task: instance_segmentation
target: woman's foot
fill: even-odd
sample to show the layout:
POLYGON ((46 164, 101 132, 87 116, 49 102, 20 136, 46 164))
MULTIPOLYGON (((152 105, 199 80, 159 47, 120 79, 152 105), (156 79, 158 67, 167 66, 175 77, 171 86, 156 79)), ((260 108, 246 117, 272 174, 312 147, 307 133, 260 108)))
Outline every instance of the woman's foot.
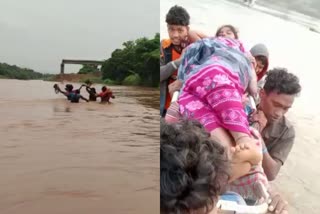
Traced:
MULTIPOLYGON (((242 143, 244 142, 240 143, 237 143, 237 146, 233 147, 231 147, 231 161, 235 163, 248 162, 249 162, 253 165, 257 165, 258 163, 262 161, 262 155, 258 150, 256 146, 256 145, 251 142, 242 143)), ((254 140, 250 138, 248 138, 251 140, 254 140)))

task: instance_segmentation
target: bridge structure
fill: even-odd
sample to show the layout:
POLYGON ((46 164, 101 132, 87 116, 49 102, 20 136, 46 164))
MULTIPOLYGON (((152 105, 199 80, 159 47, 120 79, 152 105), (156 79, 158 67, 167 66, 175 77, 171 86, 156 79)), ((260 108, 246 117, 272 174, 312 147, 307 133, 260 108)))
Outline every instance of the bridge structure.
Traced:
POLYGON ((73 64, 88 65, 101 66, 104 62, 105 61, 89 60, 81 60, 67 59, 63 59, 60 66, 60 74, 64 74, 65 66, 65 64, 73 64))

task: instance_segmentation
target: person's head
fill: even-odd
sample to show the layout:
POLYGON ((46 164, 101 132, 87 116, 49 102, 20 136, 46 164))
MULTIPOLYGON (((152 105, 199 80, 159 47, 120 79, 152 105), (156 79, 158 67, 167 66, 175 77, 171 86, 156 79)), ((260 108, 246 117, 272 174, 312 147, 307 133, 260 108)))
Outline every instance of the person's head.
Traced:
POLYGON ((238 39, 238 32, 236 28, 234 26, 230 25, 224 25, 220 27, 219 27, 216 33, 216 37, 226 37, 234 39, 238 39))
POLYGON ((176 6, 171 7, 166 16, 167 29, 168 31, 169 37, 171 41, 174 45, 180 45, 182 41, 183 41, 187 38, 189 30, 189 27, 190 17, 187 11, 183 7, 175 5, 176 6))
POLYGON ((255 70, 257 75, 258 75, 264 70, 267 65, 268 67, 268 58, 265 56, 260 55, 255 57, 256 62, 256 66, 255 70))
POLYGON ((72 92, 73 88, 73 85, 72 84, 68 84, 65 86, 65 90, 68 92, 72 92))
POLYGON ((268 68, 269 64, 269 52, 267 48, 264 44, 258 44, 254 46, 250 49, 250 52, 253 57, 254 55, 257 64, 255 69, 258 79, 258 80, 262 79, 266 72, 268 68))
POLYGON ((170 213, 191 213, 206 214, 215 207, 219 196, 222 192, 229 178, 229 164, 224 147, 210 138, 210 134, 206 132, 198 122, 190 121, 181 121, 177 123, 173 123, 169 124, 162 120, 160 130, 160 205, 161 213, 165 214, 170 213))
POLYGON ((104 86, 101 88, 102 92, 104 92, 108 89, 106 88, 108 87, 104 86))
POLYGON ((93 87, 92 86, 91 91, 92 93, 96 93, 96 89, 93 87))
POLYGON ((260 92, 260 102, 259 106, 266 116, 269 122, 274 122, 282 118, 286 112, 290 109, 293 104, 295 98, 301 91, 301 86, 298 77, 293 74, 288 72, 286 68, 275 68, 275 69, 268 71, 265 84, 263 88, 260 92))

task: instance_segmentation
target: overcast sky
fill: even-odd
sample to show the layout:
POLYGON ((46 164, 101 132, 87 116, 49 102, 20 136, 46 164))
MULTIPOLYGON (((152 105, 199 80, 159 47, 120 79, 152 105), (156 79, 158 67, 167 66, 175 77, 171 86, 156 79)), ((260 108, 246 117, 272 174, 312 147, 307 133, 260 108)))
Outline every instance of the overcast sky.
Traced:
MULTIPOLYGON (((30 68, 40 72, 51 73, 58 73, 60 68, 60 63, 63 58, 100 60, 108 58, 114 49, 121 47, 122 43, 128 40, 133 40, 144 36, 153 37, 159 30, 159 0, 116 0, 112 1, 106 0, 0 0, 0 62, 4 62, 30 68)), ((65 68, 66 73, 75 71, 79 68, 67 64, 65 68)))

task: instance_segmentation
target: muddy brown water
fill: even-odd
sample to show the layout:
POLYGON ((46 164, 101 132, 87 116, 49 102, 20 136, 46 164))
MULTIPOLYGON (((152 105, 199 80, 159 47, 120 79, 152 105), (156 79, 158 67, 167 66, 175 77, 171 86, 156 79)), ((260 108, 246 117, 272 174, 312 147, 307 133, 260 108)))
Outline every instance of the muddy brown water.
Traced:
MULTIPOLYGON (((112 104, 87 103, 83 102, 76 104, 69 103, 61 94, 54 94, 52 82, 34 81, 0 80, 0 187, 0 214, 49 214, 128 213, 132 214, 153 213, 159 213, 159 90, 149 88, 112 86, 116 99, 112 100, 112 104)), ((98 92, 101 86, 96 85, 98 92)), ((83 95, 88 96, 83 89, 83 95)))

